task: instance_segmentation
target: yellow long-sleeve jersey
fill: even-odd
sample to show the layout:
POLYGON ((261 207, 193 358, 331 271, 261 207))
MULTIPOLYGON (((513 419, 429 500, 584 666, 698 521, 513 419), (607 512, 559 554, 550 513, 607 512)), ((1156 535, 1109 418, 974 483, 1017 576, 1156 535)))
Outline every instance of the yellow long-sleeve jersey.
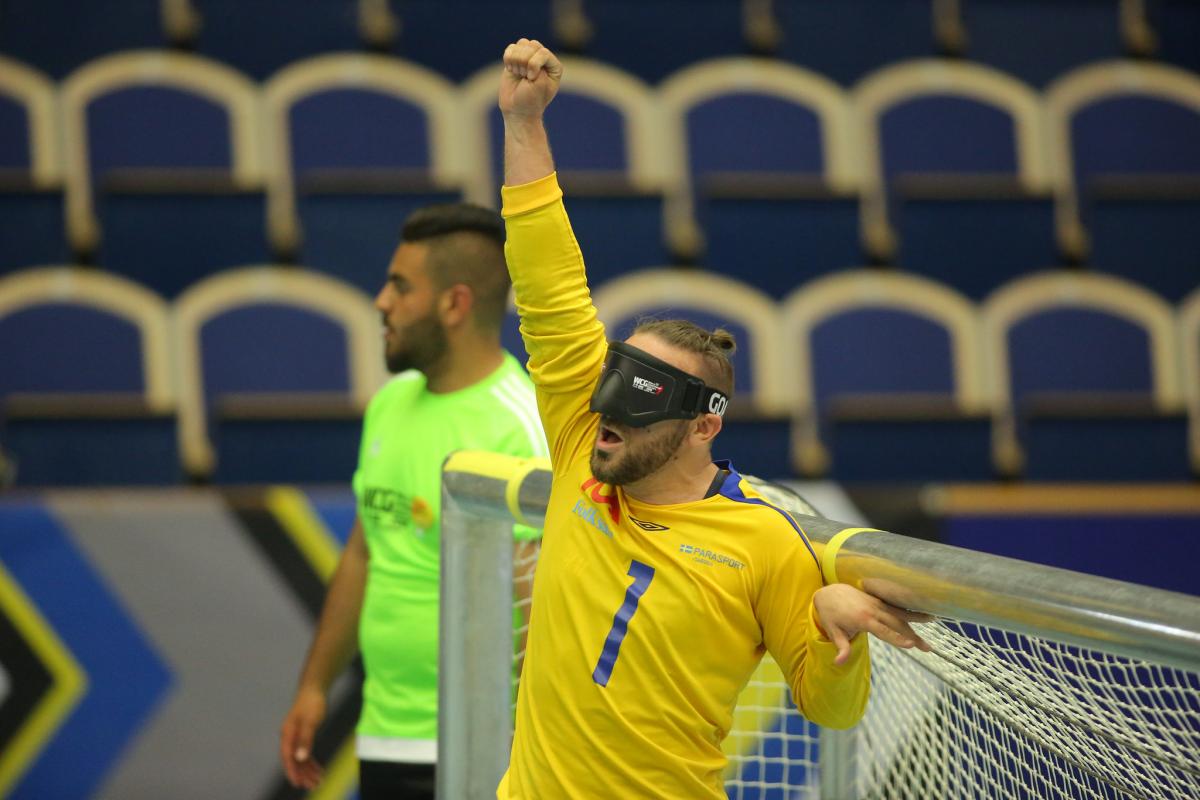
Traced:
POLYGON ((606 335, 589 297, 582 256, 571 230, 555 175, 504 191, 508 260, 540 411, 550 447, 554 478, 533 594, 532 613, 509 768, 497 797, 536 800, 595 798, 723 798, 721 743, 731 726, 736 699, 765 652, 770 652, 788 677, 795 700, 805 716, 823 726, 850 727, 863 715, 869 690, 869 661, 865 636, 858 636, 847 663, 835 666, 836 647, 823 636, 813 617, 812 594, 823 584, 818 560, 801 527, 788 514, 764 501, 733 468, 717 494, 695 502, 650 506, 596 480, 588 469, 599 418, 587 408, 606 353, 606 335))

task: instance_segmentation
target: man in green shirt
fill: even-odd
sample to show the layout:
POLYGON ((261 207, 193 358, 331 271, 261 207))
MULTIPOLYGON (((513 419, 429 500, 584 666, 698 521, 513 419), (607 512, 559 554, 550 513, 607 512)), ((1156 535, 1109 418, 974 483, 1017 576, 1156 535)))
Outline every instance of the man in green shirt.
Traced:
MULTIPOLYGON (((499 346, 510 283, 503 252, 504 228, 497 213, 472 205, 447 205, 421 209, 409 217, 375 305, 382 314, 387 366, 395 376, 373 397, 365 416, 357 472, 352 476, 358 516, 333 577, 293 704, 281 728, 281 758, 290 783, 310 790, 321 781, 321 766, 312 758, 312 737, 325 717, 329 688, 358 650, 364 662, 363 710, 356 730, 362 800, 433 797, 436 754, 440 483, 442 460, 455 449, 481 449, 522 456, 547 456, 531 384, 517 360, 499 346)), ((521 550, 538 532, 518 527, 514 531, 521 550)))

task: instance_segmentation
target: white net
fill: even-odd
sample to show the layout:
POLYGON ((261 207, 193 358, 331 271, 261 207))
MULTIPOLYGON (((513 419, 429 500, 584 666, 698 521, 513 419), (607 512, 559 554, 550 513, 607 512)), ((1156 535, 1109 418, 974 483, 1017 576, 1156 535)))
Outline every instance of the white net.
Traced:
MULTIPOLYGON (((918 626, 933 652, 902 651, 872 640, 872 695, 866 717, 855 730, 852 797, 883 800, 976 799, 1002 800, 1067 799, 1195 800, 1200 797, 1200 675, 1050 641, 954 621, 942 620, 918 626)), ((733 727, 723 746, 729 760, 725 775, 730 800, 816 800, 820 797, 818 729, 797 712, 779 669, 769 657, 764 660, 739 699, 733 727)), ((518 549, 514 569, 516 619, 526 620, 537 547, 518 549)), ((514 651, 514 697, 523 651, 523 628, 517 628, 514 651)))
POLYGON ((517 689, 524 658, 531 603, 533 578, 540 549, 539 541, 528 541, 515 544, 513 552, 513 592, 514 612, 513 616, 514 630, 512 683, 511 701, 514 718, 517 689))
POLYGON ((722 746, 729 759, 725 774, 726 791, 731 800, 796 800, 819 797, 817 782, 818 729, 801 715, 793 704, 782 673, 769 655, 764 660, 740 696, 731 731, 722 746))
POLYGON ((859 727, 855 764, 859 798, 1146 798, 1178 800, 1200 798, 1200 675, 1060 643, 958 622, 942 621, 918 627, 934 649, 931 654, 897 650, 872 642, 873 694, 867 717, 859 727))

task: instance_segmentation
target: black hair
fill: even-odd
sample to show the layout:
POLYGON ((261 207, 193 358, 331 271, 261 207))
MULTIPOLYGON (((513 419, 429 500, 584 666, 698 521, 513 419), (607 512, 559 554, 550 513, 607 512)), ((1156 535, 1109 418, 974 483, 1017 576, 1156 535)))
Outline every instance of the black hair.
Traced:
POLYGON ((406 220, 402 229, 402 241, 427 245, 428 249, 425 265, 426 272, 437 287, 443 290, 459 283, 470 288, 475 298, 474 317, 479 328, 497 334, 504 320, 511 284, 504 256, 505 229, 502 218, 494 211, 474 204, 458 203, 432 205, 416 210, 406 220))
POLYGON ((429 205, 415 211, 405 220, 402 230, 402 242, 419 242, 455 233, 466 232, 478 233, 503 247, 505 239, 505 231, 502 218, 494 211, 481 206, 465 203, 429 205))

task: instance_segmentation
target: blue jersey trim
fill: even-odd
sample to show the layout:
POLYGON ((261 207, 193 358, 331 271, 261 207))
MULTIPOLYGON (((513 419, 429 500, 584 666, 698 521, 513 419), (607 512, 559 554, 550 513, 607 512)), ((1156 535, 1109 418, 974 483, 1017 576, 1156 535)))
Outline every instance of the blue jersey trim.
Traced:
POLYGON ((801 527, 789 512, 760 498, 750 498, 745 495, 740 486, 741 477, 733 466, 731 461, 726 459, 713 462, 721 469, 730 470, 718 493, 723 496, 736 502, 762 506, 772 509, 782 515, 798 534, 812 557, 815 565, 824 582, 820 561, 806 535, 801 527))

